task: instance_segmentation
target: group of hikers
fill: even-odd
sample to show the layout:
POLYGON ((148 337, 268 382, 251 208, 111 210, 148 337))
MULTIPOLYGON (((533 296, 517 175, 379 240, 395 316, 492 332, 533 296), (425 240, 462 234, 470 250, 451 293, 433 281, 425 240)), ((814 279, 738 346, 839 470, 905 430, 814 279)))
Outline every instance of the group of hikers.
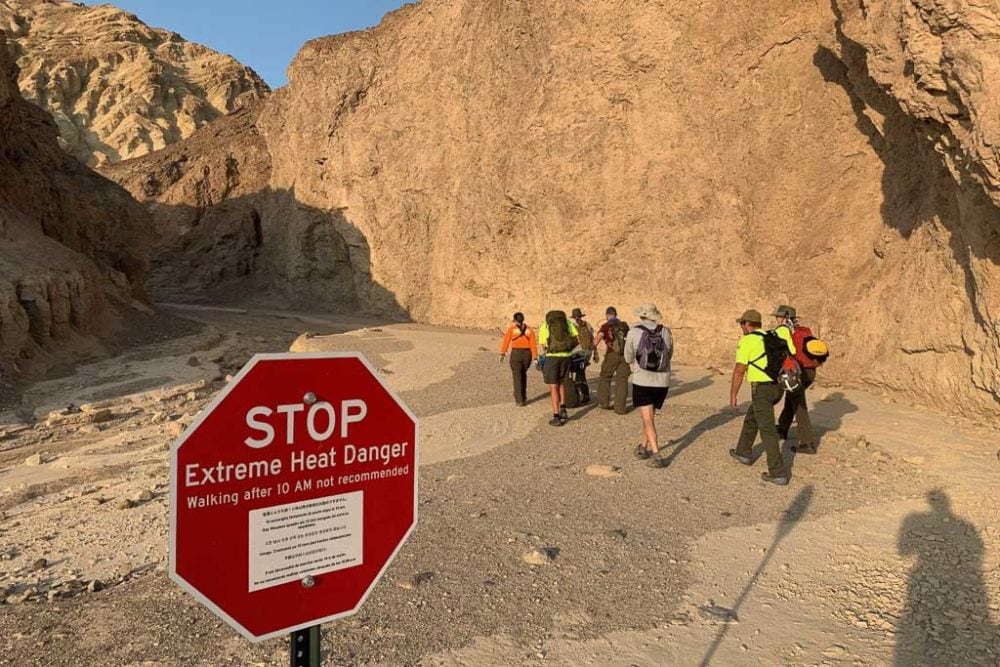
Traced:
MULTIPOLYGON (((632 405, 639 410, 642 421, 642 438, 635 450, 636 457, 647 460, 650 467, 665 468, 670 460, 661 455, 655 421, 656 410, 661 410, 668 395, 674 344, 671 329, 662 323, 663 316, 655 304, 645 303, 634 310, 638 321, 633 327, 619 318, 616 307, 607 307, 605 322, 595 331, 580 308, 574 308, 568 318, 563 310, 549 310, 537 331, 528 325, 522 312, 517 312, 505 332, 500 348, 500 363, 509 356, 516 405, 527 405, 527 375, 533 363, 542 371, 543 381, 548 387, 552 414, 549 425, 562 427, 569 419, 568 410, 591 401, 586 371, 591 362, 600 362, 600 345, 604 343, 604 359, 600 369, 597 392, 597 407, 625 415, 627 411, 628 385, 632 383, 632 405)), ((808 412, 805 392, 815 380, 816 370, 830 354, 825 343, 799 322, 795 309, 785 304, 774 309, 774 328, 765 331, 760 311, 747 309, 737 320, 743 335, 739 339, 730 389, 730 407, 737 408, 739 391, 745 379, 750 384, 751 398, 737 445, 728 454, 743 465, 752 465, 752 447, 759 432, 766 453, 768 470, 760 475, 764 481, 786 486, 790 478, 778 440, 787 440, 793 419, 797 425, 797 444, 791 448, 795 453, 816 453, 816 443, 808 412), (776 423, 773 407, 784 398, 784 405, 776 423)))

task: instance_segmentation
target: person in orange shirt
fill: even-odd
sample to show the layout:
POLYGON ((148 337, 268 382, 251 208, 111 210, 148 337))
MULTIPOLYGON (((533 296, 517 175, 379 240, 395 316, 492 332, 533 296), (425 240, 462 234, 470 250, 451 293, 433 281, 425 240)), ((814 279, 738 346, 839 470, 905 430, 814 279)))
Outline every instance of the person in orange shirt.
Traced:
POLYGON ((509 349, 515 401, 518 406, 526 406, 527 373, 532 364, 538 357, 537 343, 535 331, 524 322, 524 315, 520 311, 513 314, 513 322, 508 326, 500 347, 500 359, 502 363, 509 349))

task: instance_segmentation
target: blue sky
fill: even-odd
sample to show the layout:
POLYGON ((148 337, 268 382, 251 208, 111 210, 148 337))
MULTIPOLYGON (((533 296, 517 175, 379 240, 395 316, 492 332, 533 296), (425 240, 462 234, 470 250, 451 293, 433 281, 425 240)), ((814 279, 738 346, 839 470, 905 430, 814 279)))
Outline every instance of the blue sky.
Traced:
POLYGON ((286 83, 286 68, 297 51, 308 39, 360 29, 378 24, 385 13, 404 5, 402 0, 111 0, 112 4, 135 14, 147 24, 179 33, 185 38, 230 55, 257 71, 274 89, 286 83))

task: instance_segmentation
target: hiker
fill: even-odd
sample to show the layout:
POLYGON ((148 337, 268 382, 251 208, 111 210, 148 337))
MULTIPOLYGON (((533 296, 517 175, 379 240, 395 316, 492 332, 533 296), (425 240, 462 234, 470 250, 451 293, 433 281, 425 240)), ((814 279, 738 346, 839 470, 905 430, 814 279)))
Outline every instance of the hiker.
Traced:
POLYGON ((513 316, 513 320, 506 330, 500 349, 500 362, 504 360, 509 349, 510 357, 509 362, 512 374, 515 403, 522 407, 526 405, 527 373, 532 363, 537 360, 538 356, 537 344, 534 330, 525 323, 524 313, 516 312, 513 316))
POLYGON ((616 307, 610 306, 606 309, 606 321, 599 329, 594 341, 594 354, 593 359, 595 363, 599 361, 598 346, 602 341, 605 345, 605 355, 600 372, 597 393, 598 407, 608 410, 612 409, 619 414, 626 414, 626 404, 628 393, 629 364, 624 361, 624 347, 629 328, 625 321, 618 319, 616 307), (611 388, 612 378, 615 382, 614 391, 614 405, 611 404, 611 388))
POLYGON ((649 459, 649 465, 660 468, 668 466, 668 460, 659 454, 658 437, 655 425, 655 411, 662 408, 669 390, 670 364, 673 352, 673 343, 671 330, 660 323, 662 316, 655 304, 647 303, 638 307, 635 312, 640 322, 629 331, 624 345, 624 359, 630 365, 633 389, 632 398, 633 405, 640 410, 643 429, 643 439, 636 449, 635 454, 639 459, 649 459))
POLYGON ((794 453, 816 454, 816 441, 812 428, 806 398, 806 390, 814 383, 819 362, 806 353, 806 340, 813 337, 811 329, 799 324, 795 308, 787 305, 779 305, 773 314, 776 319, 776 328, 783 327, 789 330, 796 350, 795 357, 801 368, 801 385, 797 390, 785 393, 783 407, 777 423, 778 438, 787 441, 793 417, 797 426, 797 444, 790 447, 794 453))
POLYGON ((541 355, 539 359, 539 365, 542 370, 544 382, 549 386, 552 411, 553 415, 548 424, 555 426, 563 426, 569 418, 566 409, 566 390, 564 383, 570 372, 572 350, 579 343, 577 329, 562 310, 552 310, 547 313, 538 333, 538 342, 541 346, 541 355))
MULTIPOLYGON (((578 333, 578 344, 571 353, 571 374, 573 385, 573 392, 576 398, 575 405, 587 405, 590 401, 590 392, 586 374, 586 367, 589 366, 596 352, 594 346, 594 327, 584 319, 585 315, 580 308, 573 308, 571 316, 578 333)), ((575 407, 574 403, 566 402, 571 407, 575 407)))
MULTIPOLYGON (((774 405, 780 401, 784 392, 775 379, 767 374, 768 358, 765 344, 766 336, 761 330, 763 318, 758 310, 750 309, 745 311, 737 321, 743 334, 739 340, 730 391, 730 406, 735 409, 738 405, 738 393, 745 376, 751 387, 751 401, 745 416, 737 447, 729 450, 730 456, 743 465, 752 465, 752 448, 759 430, 767 456, 768 471, 760 473, 764 481, 784 486, 788 484, 788 472, 783 459, 774 418, 774 405)), ((772 333, 785 342, 788 354, 795 355, 795 349, 788 329, 782 327, 772 333)))

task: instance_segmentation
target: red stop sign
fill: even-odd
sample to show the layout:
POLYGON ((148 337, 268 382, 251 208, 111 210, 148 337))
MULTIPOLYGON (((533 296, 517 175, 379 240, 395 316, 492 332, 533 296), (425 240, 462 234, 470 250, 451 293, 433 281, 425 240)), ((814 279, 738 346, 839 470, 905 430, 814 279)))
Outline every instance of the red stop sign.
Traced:
POLYGON ((257 354, 172 445, 170 473, 170 577, 249 639, 258 641, 355 613, 416 524, 417 419, 383 383, 374 369, 359 353, 257 354))

